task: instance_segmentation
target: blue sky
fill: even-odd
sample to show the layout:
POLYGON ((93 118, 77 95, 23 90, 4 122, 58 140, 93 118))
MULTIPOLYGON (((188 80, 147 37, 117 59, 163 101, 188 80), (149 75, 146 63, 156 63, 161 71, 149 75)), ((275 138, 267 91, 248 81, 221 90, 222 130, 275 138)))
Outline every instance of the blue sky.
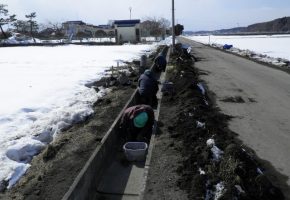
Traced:
MULTIPOLYGON (((24 15, 35 11, 37 14, 37 20, 44 23, 49 21, 56 22, 62 22, 68 20, 82 20, 85 22, 95 24, 105 24, 112 19, 128 19, 130 15, 129 7, 132 7, 132 18, 144 19, 147 17, 164 17, 171 20, 171 0, 80 0, 3 0, 0 2, 7 5, 11 14, 15 14, 20 18, 24 18, 24 15)), ((254 23, 267 21, 286 16, 290 16, 290 0, 175 0, 176 16, 176 22, 184 25, 186 30, 213 30, 225 28, 229 28, 239 26, 246 26, 254 23)))

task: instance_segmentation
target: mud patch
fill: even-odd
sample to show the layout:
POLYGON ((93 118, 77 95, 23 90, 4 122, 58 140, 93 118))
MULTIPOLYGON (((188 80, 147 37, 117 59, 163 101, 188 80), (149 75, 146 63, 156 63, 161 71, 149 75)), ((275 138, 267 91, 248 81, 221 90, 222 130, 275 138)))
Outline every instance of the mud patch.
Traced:
POLYGON ((227 97, 223 99, 220 100, 224 102, 237 103, 245 103, 245 100, 240 96, 236 96, 232 97, 227 97))
POLYGON ((248 98, 249 102, 254 103, 258 102, 253 98, 248 98))

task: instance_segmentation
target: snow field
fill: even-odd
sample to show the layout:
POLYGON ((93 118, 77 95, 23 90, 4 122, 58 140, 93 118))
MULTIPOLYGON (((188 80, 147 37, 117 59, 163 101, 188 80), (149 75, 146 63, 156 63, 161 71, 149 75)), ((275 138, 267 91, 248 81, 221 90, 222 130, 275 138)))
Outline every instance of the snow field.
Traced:
POLYGON ((188 36, 188 38, 205 44, 210 44, 216 46, 221 47, 225 44, 233 45, 234 48, 229 51, 253 58, 263 62, 269 63, 280 66, 283 66, 283 64, 289 62, 290 58, 290 35, 259 35, 237 36, 215 36, 212 35, 208 36, 188 36))

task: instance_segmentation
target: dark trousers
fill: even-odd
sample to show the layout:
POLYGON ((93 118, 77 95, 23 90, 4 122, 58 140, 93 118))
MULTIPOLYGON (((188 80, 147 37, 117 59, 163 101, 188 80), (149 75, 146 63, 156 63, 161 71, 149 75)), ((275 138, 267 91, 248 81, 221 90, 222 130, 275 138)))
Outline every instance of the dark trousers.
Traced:
POLYGON ((157 99, 156 95, 149 96, 147 95, 141 95, 138 91, 135 97, 135 101, 136 105, 144 104, 146 105, 150 105, 152 107, 156 107, 157 103, 157 99))

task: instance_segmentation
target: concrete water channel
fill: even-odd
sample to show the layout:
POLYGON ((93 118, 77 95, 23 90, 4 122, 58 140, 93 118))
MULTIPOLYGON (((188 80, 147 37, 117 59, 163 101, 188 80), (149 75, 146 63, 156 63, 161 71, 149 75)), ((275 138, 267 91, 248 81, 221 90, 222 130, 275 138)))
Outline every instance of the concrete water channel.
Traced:
MULTIPOLYGON (((62 199, 65 200, 101 199, 124 200, 132 200, 143 199, 147 177, 150 166, 151 155, 153 149, 156 130, 162 96, 160 83, 162 83, 165 79, 166 72, 162 72, 160 73, 156 73, 156 77, 159 78, 159 90, 157 94, 158 101, 158 105, 156 109, 154 109, 155 119, 147 155, 145 161, 139 162, 127 162, 125 163, 122 161, 124 152, 120 150, 123 145, 117 133, 117 126, 120 120, 122 114, 125 109, 135 104, 135 97, 137 89, 134 92, 102 140, 100 145, 95 150, 71 186, 62 199)), ((167 62, 169 59, 169 54, 168 47, 165 47, 161 52, 166 56, 167 62)), ((152 70, 154 67, 154 63, 151 68, 152 70)))

